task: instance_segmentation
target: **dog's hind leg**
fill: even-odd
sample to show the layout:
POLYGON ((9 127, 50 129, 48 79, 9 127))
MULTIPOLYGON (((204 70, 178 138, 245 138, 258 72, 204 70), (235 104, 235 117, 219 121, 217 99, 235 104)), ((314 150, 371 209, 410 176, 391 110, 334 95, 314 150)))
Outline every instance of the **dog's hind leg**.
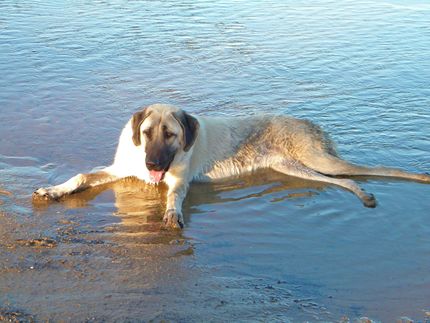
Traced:
POLYGON ((399 169, 387 167, 369 167, 357 165, 348 162, 338 157, 325 153, 315 153, 312 157, 302 161, 306 166, 318 172, 328 175, 355 175, 372 176, 391 177, 410 180, 427 183, 430 183, 430 175, 426 174, 417 174, 404 171, 399 169))
POLYGON ((363 191, 354 181, 347 179, 342 179, 329 177, 319 173, 309 168, 298 162, 280 161, 273 164, 269 166, 276 171, 292 176, 297 177, 308 180, 317 181, 336 185, 345 188, 353 193, 363 202, 364 206, 369 207, 376 207, 376 202, 374 196, 363 191))
POLYGON ((84 174, 78 174, 71 178, 67 181, 61 184, 54 186, 44 188, 40 188, 36 190, 33 194, 33 198, 36 199, 42 198, 48 200, 57 200, 64 196, 84 190, 88 188, 97 186, 109 183, 118 180, 119 178, 111 172, 109 167, 100 171, 92 173, 84 174))

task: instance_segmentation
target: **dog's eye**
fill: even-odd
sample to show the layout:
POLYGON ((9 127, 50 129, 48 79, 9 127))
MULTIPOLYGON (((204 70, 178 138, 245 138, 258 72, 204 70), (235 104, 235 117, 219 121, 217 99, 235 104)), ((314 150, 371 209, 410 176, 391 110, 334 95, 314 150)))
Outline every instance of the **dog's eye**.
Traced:
POLYGON ((164 135, 166 139, 169 139, 176 136, 177 135, 171 132, 166 131, 164 135))
POLYGON ((150 139, 152 135, 152 131, 151 129, 147 129, 142 132, 148 139, 150 139))

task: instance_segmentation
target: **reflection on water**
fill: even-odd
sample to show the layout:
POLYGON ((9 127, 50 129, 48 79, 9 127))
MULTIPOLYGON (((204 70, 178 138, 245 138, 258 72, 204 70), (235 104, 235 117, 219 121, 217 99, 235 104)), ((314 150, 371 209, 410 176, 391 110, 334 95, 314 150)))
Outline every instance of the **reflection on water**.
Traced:
POLYGON ((71 176, 111 162, 121 128, 138 106, 159 102, 177 105, 193 113, 225 116, 270 113, 290 114, 311 119, 329 131, 343 156, 354 162, 372 165, 384 164, 419 172, 429 172, 430 85, 430 6, 420 0, 352 1, 212 1, 104 1, 76 2, 0 1, 0 291, 0 317, 21 313, 23 319, 86 321, 163 320, 202 321, 210 317, 232 322, 240 318, 264 321, 338 321, 343 314, 351 318, 365 316, 389 322, 403 315, 423 321, 430 305, 428 264, 430 225, 427 209, 430 186, 410 182, 359 178, 364 189, 375 194, 379 204, 375 210, 364 209, 352 194, 335 187, 306 182, 266 172, 221 183, 193 185, 184 205, 186 227, 183 232, 163 230, 161 226, 165 189, 130 180, 71 196, 60 203, 32 205, 29 196, 35 188, 64 181, 71 176))
MULTIPOLYGON (((23 308, 27 301, 33 304, 30 297, 36 291, 24 289, 34 278, 39 282, 36 289, 51 296, 36 302, 38 309, 30 305, 24 307, 34 313, 44 312, 50 315, 39 314, 39 318, 49 317, 55 319, 68 315, 75 320, 87 319, 94 308, 104 311, 98 318, 112 320, 124 318, 132 305, 140 304, 141 308, 133 308, 133 318, 138 314, 140 319, 165 319, 197 321, 209 316, 214 318, 221 307, 226 318, 237 315, 242 318, 253 318, 257 315, 266 320, 292 317, 305 319, 309 317, 320 319, 331 317, 326 308, 318 303, 315 297, 305 297, 311 293, 300 289, 315 288, 307 282, 300 279, 281 280, 273 277, 232 276, 218 273, 213 264, 195 263, 195 250, 205 240, 189 237, 186 231, 163 229, 161 224, 166 188, 162 185, 149 185, 135 179, 128 179, 72 195, 55 204, 39 201, 33 205, 35 214, 41 217, 52 216, 53 208, 65 210, 57 213, 55 219, 32 220, 25 226, 37 226, 38 230, 47 225, 56 227, 48 238, 34 238, 34 233, 19 239, 12 235, 2 241, 8 248, 8 259, 2 272, 6 277, 19 274, 21 283, 4 284, 5 290, 18 299, 13 302, 23 308), (75 290, 85 293, 91 292, 78 300, 74 300, 75 290), (93 300, 94 294, 103 295, 103 305, 93 300), (183 299, 193 303, 192 307, 183 307, 183 299), (79 313, 71 311, 71 305, 79 308, 79 313), (42 255, 35 257, 30 253, 35 250, 42 255), (52 305, 59 310, 58 314, 51 312, 52 305), (112 215, 107 221, 106 206, 112 215), (50 279, 53 271, 57 278, 50 279), (123 302, 129 302, 125 308, 123 302)), ((261 173, 216 184, 199 184, 192 187, 184 207, 187 223, 193 223, 193 213, 197 216, 202 213, 199 209, 227 203, 246 202, 250 199, 281 193, 285 200, 312 196, 325 187, 268 172, 261 173)), ((216 241, 213 246, 224 245, 227 241, 216 241)), ((18 225, 9 222, 9 227, 18 225)))

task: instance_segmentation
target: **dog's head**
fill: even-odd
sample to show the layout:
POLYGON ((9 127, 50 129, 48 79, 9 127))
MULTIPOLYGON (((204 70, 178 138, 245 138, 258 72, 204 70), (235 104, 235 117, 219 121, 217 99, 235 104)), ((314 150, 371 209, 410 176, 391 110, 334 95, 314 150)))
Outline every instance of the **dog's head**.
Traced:
POLYGON ((145 163, 150 175, 151 181, 157 183, 163 179, 164 175, 169 169, 176 156, 182 152, 188 152, 194 143, 198 133, 199 125, 197 120, 182 110, 168 105, 155 104, 147 107, 133 115, 131 124, 133 133, 132 138, 134 145, 144 148, 146 155, 145 163))

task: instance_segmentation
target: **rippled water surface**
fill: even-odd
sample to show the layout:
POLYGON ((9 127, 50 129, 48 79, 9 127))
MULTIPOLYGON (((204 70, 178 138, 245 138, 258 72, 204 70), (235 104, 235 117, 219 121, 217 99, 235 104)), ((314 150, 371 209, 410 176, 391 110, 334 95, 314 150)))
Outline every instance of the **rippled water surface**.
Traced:
POLYGON ((379 200, 377 209, 365 209, 353 195, 339 188, 263 172, 218 184, 193 184, 184 206, 186 226, 182 233, 160 230, 166 188, 148 187, 134 180, 71 196, 62 203, 32 205, 31 194, 35 188, 64 181, 72 175, 111 163, 120 130, 133 112, 141 106, 157 102, 171 103, 193 113, 229 116, 266 113, 288 114, 316 121, 332 135, 342 156, 359 164, 397 166, 416 173, 430 171, 430 4, 425 1, 115 1, 8 1, 0 3, 0 319, 87 321, 264 321, 335 321, 366 317, 387 323, 404 316, 423 322, 430 321, 430 186, 406 181, 361 178, 359 183, 379 200))

